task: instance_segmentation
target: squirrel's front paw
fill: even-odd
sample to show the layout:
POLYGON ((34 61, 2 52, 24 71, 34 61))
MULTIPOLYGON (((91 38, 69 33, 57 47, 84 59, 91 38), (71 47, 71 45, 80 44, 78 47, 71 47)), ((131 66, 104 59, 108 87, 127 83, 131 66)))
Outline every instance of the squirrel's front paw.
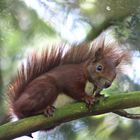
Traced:
POLYGON ((104 95, 97 91, 97 93, 95 90, 94 97, 104 97, 104 95))
POLYGON ((92 107, 95 102, 95 98, 91 96, 87 95, 84 97, 84 103, 85 101, 87 108, 88 106, 89 111, 92 111, 92 107))

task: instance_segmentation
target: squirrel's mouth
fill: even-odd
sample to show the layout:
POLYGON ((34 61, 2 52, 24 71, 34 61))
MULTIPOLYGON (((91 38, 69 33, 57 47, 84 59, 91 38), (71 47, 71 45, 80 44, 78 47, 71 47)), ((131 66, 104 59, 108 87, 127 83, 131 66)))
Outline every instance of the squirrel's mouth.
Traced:
POLYGON ((98 89, 102 90, 106 88, 109 88, 111 85, 113 83, 108 80, 103 78, 100 79, 94 80, 93 79, 93 83, 98 89))

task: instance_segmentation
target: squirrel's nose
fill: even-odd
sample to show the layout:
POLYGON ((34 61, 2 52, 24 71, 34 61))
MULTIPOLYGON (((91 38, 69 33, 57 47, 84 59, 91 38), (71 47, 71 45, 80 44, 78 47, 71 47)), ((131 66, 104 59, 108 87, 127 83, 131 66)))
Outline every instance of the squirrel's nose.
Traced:
POLYGON ((105 88, 107 88, 111 86, 111 82, 107 81, 106 80, 104 87, 105 88))

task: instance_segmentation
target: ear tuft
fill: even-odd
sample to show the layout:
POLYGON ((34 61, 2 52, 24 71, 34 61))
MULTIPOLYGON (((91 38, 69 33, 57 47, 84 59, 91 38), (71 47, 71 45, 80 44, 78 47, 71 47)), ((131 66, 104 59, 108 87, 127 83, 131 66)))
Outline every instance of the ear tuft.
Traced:
POLYGON ((116 67, 121 63, 122 59, 122 57, 121 57, 115 61, 115 65, 116 67))
POLYGON ((92 43, 92 46, 95 48, 93 48, 95 53, 94 54, 94 61, 98 61, 103 58, 104 54, 105 44, 105 33, 104 32, 100 34, 92 43))
POLYGON ((104 47, 100 48, 95 52, 95 61, 99 61, 100 60, 103 58, 103 48, 104 47))

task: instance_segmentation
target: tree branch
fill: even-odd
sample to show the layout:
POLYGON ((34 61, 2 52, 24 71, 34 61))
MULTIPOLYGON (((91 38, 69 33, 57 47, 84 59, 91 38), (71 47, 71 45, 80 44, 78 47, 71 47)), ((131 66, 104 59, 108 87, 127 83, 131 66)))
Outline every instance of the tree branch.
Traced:
POLYGON ((140 119, 140 114, 133 114, 129 113, 124 110, 115 110, 117 111, 113 111, 113 113, 117 114, 117 115, 131 119, 140 119))
POLYGON ((48 129, 54 126, 56 126, 62 123, 89 116, 93 115, 97 115, 115 111, 116 110, 124 109, 129 108, 140 106, 140 91, 136 91, 138 92, 122 93, 115 95, 113 95, 109 97, 103 98, 103 97, 99 99, 93 107, 93 108, 92 112, 89 112, 84 103, 78 103, 70 104, 61 108, 56 110, 53 117, 46 118, 45 116, 41 115, 39 115, 23 119, 15 122, 11 122, 0 126, 0 140, 6 140, 11 139, 34 132, 41 129, 48 129))
POLYGON ((89 15, 90 26, 91 24, 92 28, 90 32, 89 32, 87 36, 86 41, 90 41, 94 39, 96 37, 104 30, 113 25, 115 25, 115 23, 119 21, 123 21, 126 17, 134 15, 137 11, 137 10, 140 5, 140 1, 136 0, 133 1, 133 4, 132 1, 133 0, 116 0, 118 1, 111 0, 107 0, 101 1, 103 0, 100 0, 96 1, 96 7, 94 7, 94 11, 97 11, 92 13, 92 19, 91 19, 91 15, 89 13, 85 14, 87 18, 89 15), (97 20, 99 22, 96 22, 96 20, 97 15, 102 15, 103 18, 104 16, 104 20, 101 20, 103 21, 99 23, 100 19, 97 20), (94 21, 92 21, 93 18, 94 21), (122 6, 123 4, 123 8, 122 6))

